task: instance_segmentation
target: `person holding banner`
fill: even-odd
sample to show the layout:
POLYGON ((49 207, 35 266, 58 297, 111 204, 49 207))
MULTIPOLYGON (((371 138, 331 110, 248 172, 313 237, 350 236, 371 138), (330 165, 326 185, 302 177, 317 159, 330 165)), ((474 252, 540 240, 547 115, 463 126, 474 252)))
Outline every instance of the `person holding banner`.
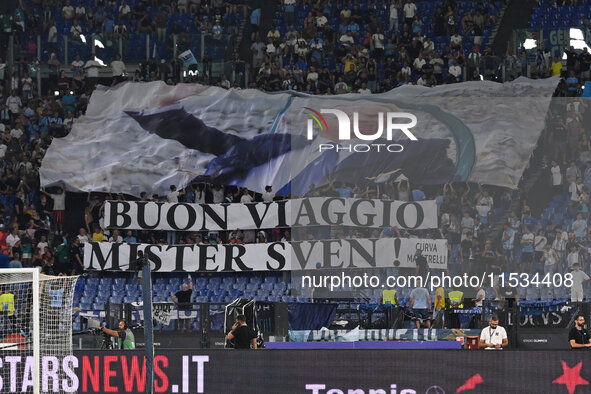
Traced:
POLYGON ((191 276, 189 274, 189 284, 185 283, 182 284, 182 289, 174 294, 172 297, 172 301, 176 303, 177 305, 179 323, 178 324, 179 328, 184 332, 190 332, 190 316, 187 316, 186 311, 191 311, 192 309, 190 302, 191 296, 193 289, 193 284, 191 276))

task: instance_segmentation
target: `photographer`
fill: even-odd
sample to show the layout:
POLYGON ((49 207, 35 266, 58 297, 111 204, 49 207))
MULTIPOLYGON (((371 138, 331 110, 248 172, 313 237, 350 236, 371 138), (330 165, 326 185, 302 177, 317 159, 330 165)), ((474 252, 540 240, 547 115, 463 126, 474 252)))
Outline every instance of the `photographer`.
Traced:
POLYGON ((253 349, 257 349, 257 342, 256 338, 257 336, 255 332, 252 328, 248 327, 246 323, 246 317, 243 315, 237 315, 236 318, 236 323, 232 327, 231 331, 227 335, 228 340, 234 340, 234 349, 250 349, 251 343, 253 349))
POLYGON ((104 333, 111 336, 118 338, 118 345, 120 349, 135 349, 135 338, 133 333, 124 320, 120 321, 118 326, 119 330, 115 331, 101 326, 100 330, 104 333))

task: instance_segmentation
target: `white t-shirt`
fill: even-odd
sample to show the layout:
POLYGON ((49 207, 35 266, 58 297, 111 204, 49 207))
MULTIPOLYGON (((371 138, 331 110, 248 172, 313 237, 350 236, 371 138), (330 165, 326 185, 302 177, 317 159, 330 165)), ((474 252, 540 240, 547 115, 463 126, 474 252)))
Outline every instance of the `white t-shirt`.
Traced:
POLYGON ((126 15, 131 11, 129 5, 125 4, 127 5, 121 5, 119 8, 119 13, 123 15, 126 15))
POLYGON ((10 247, 14 247, 14 246, 20 239, 18 235, 15 235, 9 234, 6 239, 6 244, 10 247))
POLYGON ((547 251, 545 250, 543 254, 544 260, 544 265, 547 266, 554 266, 556 262, 553 251, 552 249, 551 249, 547 251))
POLYGON ((579 263, 579 252, 570 252, 567 256, 567 266, 572 269, 572 267, 575 263, 579 263))
POLYGON ((485 343, 489 343, 495 345, 499 344, 502 345, 504 339, 508 338, 506 331, 502 326, 498 326, 494 329, 489 326, 482 330, 480 338, 482 341, 483 339, 485 343))
POLYGON ((453 35, 450 39, 450 43, 457 46, 458 45, 462 42, 462 37, 459 35, 453 35))
POLYGON ((84 61, 80 60, 75 60, 71 63, 74 68, 82 68, 84 65, 85 64, 84 61))
POLYGON ((213 189, 212 192, 213 203, 218 204, 223 202, 224 198, 224 191, 221 187, 219 190, 213 189))
POLYGON ((522 245, 531 245, 532 249, 533 247, 535 237, 534 233, 530 232, 531 233, 524 233, 522 236, 521 241, 522 245))
POLYGON ((396 6, 392 4, 390 6, 390 19, 398 19, 398 10, 396 6))
POLYGON ((48 32, 48 42, 51 43, 57 43, 57 34, 58 34, 56 26, 51 26, 48 32))
POLYGON ((585 272, 580 270, 576 271, 573 270, 571 273, 572 275, 572 279, 573 283, 571 289, 571 294, 577 292, 580 294, 584 293, 583 292, 583 282, 589 279, 589 277, 585 272))
POLYGON ((569 192, 571 195, 571 201, 579 201, 579 194, 582 190, 583 184, 577 184, 574 182, 570 184, 569 188, 569 192))
POLYGON ((167 201, 173 203, 178 203, 178 197, 180 193, 177 191, 171 191, 167 196, 167 201))
POLYGON ((53 209, 53 210, 57 211, 61 211, 65 210, 65 192, 60 193, 62 194, 50 194, 50 195, 54 202, 53 209))
POLYGON ((122 61, 118 60, 116 60, 111 63, 112 73, 113 76, 122 76, 125 71, 125 65, 122 61))
POLYGON ((349 36, 345 34, 343 34, 339 39, 340 43, 346 45, 350 45, 354 44, 354 40, 352 36, 349 36))
POLYGON ((272 202, 275 195, 275 193, 273 192, 263 192, 262 194, 262 198, 264 202, 272 202))
POLYGON ((6 99, 5 103, 10 111, 15 114, 20 112, 20 108, 22 105, 22 103, 19 96, 10 96, 6 99))
POLYGON ((458 77, 460 76, 462 72, 461 67, 457 65, 454 65, 450 67, 448 71, 449 73, 450 74, 457 78, 458 77))
POLYGON ((481 297, 483 298, 479 301, 476 301, 475 304, 476 307, 482 307, 483 303, 483 301, 486 295, 485 290, 481 288, 482 289, 479 289, 476 295, 476 296, 475 300, 481 297))
POLYGON ((97 61, 93 60, 88 60, 90 61, 87 61, 84 67, 85 67, 87 71, 87 77, 92 78, 97 78, 99 75, 99 69, 100 65, 97 61))
POLYGON ((556 166, 551 167, 552 179, 552 184, 553 186, 560 185, 562 182, 562 177, 560 168, 557 164, 556 166))
POLYGON ((47 246, 48 248, 48 243, 46 242, 39 242, 37 245, 37 249, 40 250, 42 251, 40 252, 44 252, 44 250, 47 246))
POLYGON ((246 194, 241 196, 240 201, 242 203, 251 203, 253 200, 252 196, 250 194, 246 194))
POLYGON ((417 10, 417 6, 413 3, 408 3, 404 5, 403 12, 405 18, 414 18, 416 14, 417 10))
POLYGON ((316 18, 316 23, 317 27, 323 27, 328 21, 326 17, 327 16, 322 15, 321 16, 316 18))
POLYGON ((65 18, 67 19, 71 19, 74 15, 74 9, 71 5, 67 5, 63 7, 62 12, 65 18))
POLYGON ((20 129, 15 128, 10 131, 10 135, 14 138, 16 139, 20 139, 23 135, 23 131, 20 129))
POLYGON ((81 236, 82 235, 78 235, 77 238, 79 239, 80 243, 85 243, 89 242, 89 239, 87 235, 81 236))
POLYGON ((376 33, 377 34, 373 34, 372 38, 374 43, 374 47, 377 49, 383 49, 384 47, 384 36, 385 35, 376 33))
POLYGON ((427 64, 424 58, 422 59, 416 58, 413 63, 413 67, 417 70, 421 70, 423 65, 427 64))

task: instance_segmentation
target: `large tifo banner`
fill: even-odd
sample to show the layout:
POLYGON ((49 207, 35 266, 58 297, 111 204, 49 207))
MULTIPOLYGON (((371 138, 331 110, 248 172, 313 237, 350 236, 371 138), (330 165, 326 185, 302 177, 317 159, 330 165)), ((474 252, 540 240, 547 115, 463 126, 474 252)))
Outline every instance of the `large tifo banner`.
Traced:
MULTIPOLYGON (((199 349, 169 350, 157 349, 154 360, 154 393, 178 393, 207 394, 230 393, 287 394, 296 393, 310 394, 383 393, 393 394, 510 393, 588 393, 591 376, 591 364, 587 351, 461 351, 439 350, 424 351, 398 350, 391 352, 380 350, 270 350, 246 351, 199 349), (442 373, 446 365, 453 365, 454 373, 442 373), (230 379, 227 371, 232 371, 230 379)), ((84 349, 65 357, 43 356, 40 393, 146 393, 146 370, 143 350, 101 351, 84 349)), ((31 392, 33 388, 32 373, 33 358, 20 356, 7 351, 0 354, 0 388, 4 393, 31 392)))
POLYGON ((184 84, 170 87, 163 82, 129 83, 93 91, 86 114, 76 120, 68 136, 53 141, 46 153, 40 171, 41 185, 45 187, 64 182, 68 190, 118 192, 138 196, 142 192, 166 195, 171 184, 182 187, 193 181, 205 181, 216 184, 239 185, 261 193, 267 185, 284 195, 303 196, 312 184, 319 187, 336 182, 345 182, 362 188, 395 179, 402 173, 415 185, 439 185, 452 181, 466 181, 515 188, 545 126, 545 119, 554 89, 558 81, 557 77, 538 80, 522 78, 503 84, 485 81, 469 82, 435 87, 403 86, 382 94, 362 95, 312 96, 294 92, 266 93, 256 90, 235 90, 184 84))
POLYGON ((277 201, 266 203, 232 204, 195 204, 146 202, 108 201, 105 206, 105 227, 112 228, 146 230, 195 231, 272 228, 300 226, 338 225, 373 228, 380 227, 397 227, 403 229, 426 229, 437 228, 437 207, 435 200, 413 202, 342 198, 332 198, 317 197, 311 198, 277 201))
POLYGON ((231 272, 309 270, 335 268, 361 268, 416 267, 415 258, 416 249, 420 249, 432 269, 447 269, 447 241, 439 239, 395 238, 383 238, 381 239, 357 239, 267 243, 239 245, 234 244, 216 245, 207 244, 191 245, 165 245, 109 243, 85 243, 84 248, 84 264, 86 269, 107 270, 133 270, 132 261, 137 260, 137 251, 142 251, 152 264, 152 271, 167 272, 231 272))

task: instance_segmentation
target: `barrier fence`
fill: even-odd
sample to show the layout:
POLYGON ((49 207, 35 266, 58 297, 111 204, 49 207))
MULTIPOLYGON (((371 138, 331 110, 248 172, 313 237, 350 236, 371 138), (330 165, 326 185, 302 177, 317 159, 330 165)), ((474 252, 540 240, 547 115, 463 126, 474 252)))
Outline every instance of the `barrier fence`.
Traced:
MULTIPOLYGON (((421 329, 415 330, 416 317, 410 309, 399 306, 365 304, 352 302, 328 303, 287 303, 257 302, 256 307, 259 326, 266 341, 320 342, 387 341, 397 340, 408 341, 464 341, 467 336, 479 336, 481 329, 488 325, 488 321, 493 314, 499 316, 501 326, 506 328, 509 338, 509 349, 569 349, 568 332, 574 325, 574 317, 580 313, 591 322, 591 303, 541 302, 523 302, 519 307, 498 301, 486 301, 484 306, 442 310, 433 314, 431 329, 423 325, 421 329)), ((153 309, 157 348, 175 347, 224 348, 224 324, 226 303, 191 303, 180 306, 172 303, 156 302, 153 309)), ((130 326, 144 325, 141 302, 124 304, 108 304, 105 312, 83 312, 82 330, 92 326, 88 321, 105 319, 107 326, 115 326, 120 319, 127 321, 130 326)), ((96 341, 79 337, 75 340, 75 348, 101 348, 101 337, 96 341)), ((139 329, 137 335, 138 347, 142 347, 142 334, 139 329)))

